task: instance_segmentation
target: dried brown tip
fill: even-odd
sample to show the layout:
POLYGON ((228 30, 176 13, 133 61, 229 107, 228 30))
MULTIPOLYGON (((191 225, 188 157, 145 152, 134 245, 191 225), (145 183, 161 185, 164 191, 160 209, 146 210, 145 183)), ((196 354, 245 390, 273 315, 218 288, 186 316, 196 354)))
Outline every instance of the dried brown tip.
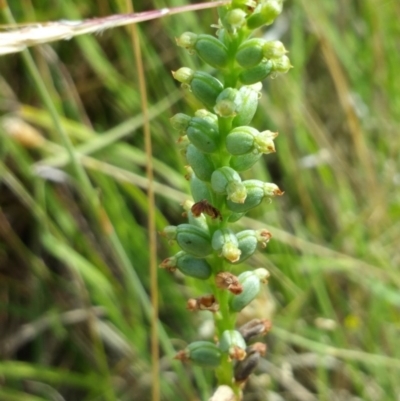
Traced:
POLYGON ((241 361, 245 358, 247 354, 245 350, 244 349, 237 346, 234 346, 229 349, 229 356, 231 360, 236 360, 241 361))
POLYGON ((213 312, 217 312, 219 309, 219 305, 215 298, 216 297, 212 294, 207 294, 197 298, 193 298, 188 300, 187 305, 187 309, 191 311, 203 310, 207 310, 213 312))
POLYGON ((264 356, 266 352, 267 348, 267 345, 263 343, 259 342, 257 342, 246 348, 246 352, 249 354, 254 353, 258 353, 262 356, 264 356))
POLYGON ((45 140, 39 131, 35 128, 21 119, 16 117, 10 117, 5 117, 2 122, 2 126, 5 132, 21 145, 27 148, 36 148, 41 146, 44 144, 45 140))
POLYGON ((215 278, 216 286, 221 289, 227 289, 231 292, 236 295, 241 293, 243 290, 242 286, 236 276, 229 272, 221 272, 217 274, 215 278))
POLYGON ((262 229, 258 231, 258 241, 263 249, 264 248, 265 248, 272 237, 272 234, 266 229, 262 229))
POLYGON ((176 266, 174 265, 173 260, 170 256, 169 258, 164 259, 159 266, 159 268, 163 268, 169 271, 169 272, 173 272, 176 270, 176 266))
POLYGON ((174 359, 179 360, 183 362, 185 362, 189 360, 187 353, 185 350, 183 350, 179 351, 175 356, 174 359))
POLYGON ((187 309, 190 311, 195 311, 199 309, 197 300, 192 298, 187 301, 187 309))

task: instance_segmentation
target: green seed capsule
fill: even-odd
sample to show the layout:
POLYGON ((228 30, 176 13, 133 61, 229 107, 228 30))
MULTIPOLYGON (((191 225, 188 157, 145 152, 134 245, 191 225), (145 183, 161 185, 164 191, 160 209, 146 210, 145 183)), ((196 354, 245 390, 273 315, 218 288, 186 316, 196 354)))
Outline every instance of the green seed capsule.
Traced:
POLYGON ((240 45, 236 54, 236 60, 240 66, 244 68, 248 68, 253 67, 259 64, 262 60, 264 56, 263 51, 263 47, 266 42, 264 39, 256 38, 251 39, 247 40, 240 45))
POLYGON ((212 246, 214 250, 220 253, 220 255, 230 262, 233 263, 238 261, 241 255, 241 252, 238 247, 238 241, 235 235, 232 230, 226 229, 220 229, 222 230, 217 230, 214 234, 212 238, 212 246))
POLYGON ((258 101, 261 95, 262 84, 259 82, 255 84, 250 86, 244 86, 239 89, 242 99, 242 105, 239 111, 235 117, 232 122, 232 127, 245 126, 250 124, 257 110, 258 105, 258 101))
POLYGON ((258 241, 254 230, 246 230, 238 233, 237 234, 238 246, 241 252, 241 256, 238 262, 236 263, 240 263, 244 261, 254 254, 257 248, 258 241))
POLYGON ((222 352, 228 352, 234 347, 236 347, 245 350, 247 346, 240 332, 235 330, 225 330, 222 334, 219 343, 219 348, 220 348, 222 352))
POLYGON ((198 178, 204 181, 210 181, 212 174, 215 170, 214 165, 210 157, 204 153, 200 151, 197 147, 192 144, 189 144, 186 151, 186 157, 187 161, 190 165, 198 178))
POLYGON ((215 37, 210 35, 204 34, 200 34, 197 38, 194 48, 200 58, 205 62, 211 66, 215 68, 223 68, 227 65, 228 61, 228 52, 226 46, 219 40, 215 37))
POLYGON ((185 86, 189 88, 197 99, 203 103, 208 109, 212 110, 215 104, 216 99, 223 89, 223 85, 220 81, 209 74, 201 71, 195 71, 187 67, 183 67, 172 73, 174 78, 185 86))
POLYGON ((269 0, 256 7, 253 13, 247 20, 247 27, 251 30, 253 30, 264 25, 270 25, 282 11, 282 0, 269 0))
POLYGON ((187 352, 188 359, 197 365, 208 368, 216 368, 221 364, 222 353, 218 346, 213 343, 206 341, 197 341, 189 344, 185 351, 187 352))
POLYGON ((205 257, 212 252, 211 239, 209 233, 205 230, 193 225, 189 224, 182 224, 177 226, 176 231, 176 240, 182 250, 194 256, 201 258, 205 257))
POLYGON ((239 90, 232 88, 226 88, 221 92, 217 98, 216 103, 214 109, 215 113, 221 117, 226 117, 224 118, 232 117, 236 116, 240 110, 242 106, 243 101, 242 100, 242 96, 239 90))
POLYGON ((216 68, 221 68, 225 67, 228 61, 228 54, 226 46, 215 37, 210 35, 204 34, 197 35, 191 32, 186 32, 176 39, 177 45, 187 49, 191 54, 195 52, 206 63, 216 68))
POLYGON ((244 213, 259 205, 265 197, 278 196, 283 195, 284 192, 279 189, 275 184, 269 183, 265 183, 261 181, 257 180, 248 180, 243 182, 244 186, 247 192, 247 197, 244 203, 240 204, 227 200, 227 206, 231 211, 240 213, 244 213))
POLYGON ((210 122, 209 119, 205 119, 198 117, 193 117, 190 121, 185 132, 189 139, 197 148, 203 152, 207 153, 211 153, 215 152, 218 148, 219 137, 218 126, 215 124, 210 122))
POLYGON ((213 202, 213 198, 212 193, 209 186, 203 181, 196 177, 196 176, 193 172, 190 179, 190 188, 191 192, 194 202, 199 202, 205 199, 206 200, 210 203, 212 204, 213 202))
POLYGON ((205 259, 196 258, 182 251, 175 255, 176 259, 176 266, 180 272, 188 276, 203 280, 207 280, 211 275, 212 271, 211 267, 205 259))
POLYGON ((230 154, 235 155, 242 155, 254 151, 254 141, 258 134, 259 136, 259 131, 249 126, 235 127, 226 137, 226 148, 230 154))
POLYGON ((194 76, 190 86, 192 92, 198 100, 202 102, 208 109, 212 110, 215 104, 216 100, 218 96, 223 90, 223 86, 220 81, 209 74, 199 71, 197 71, 194 76))
POLYGON ((249 152, 251 153, 243 154, 245 155, 232 156, 230 160, 230 167, 239 172, 245 171, 249 169, 261 158, 262 154, 260 153, 255 153, 249 152))
POLYGON ((271 73, 273 64, 271 60, 261 61, 258 65, 244 70, 240 73, 239 78, 242 83, 246 85, 250 85, 261 81, 268 77, 271 73))
POLYGON ((230 309, 234 312, 239 312, 258 296, 260 288, 260 280, 258 276, 252 272, 248 271, 239 275, 238 279, 241 284, 243 289, 242 293, 232 297, 230 301, 230 309))
POLYGON ((267 130, 261 132, 249 126, 235 127, 226 137, 226 147, 229 153, 233 155, 240 155, 252 152, 256 154, 260 153, 267 154, 275 152, 275 146, 273 140, 277 137, 278 133, 267 130))

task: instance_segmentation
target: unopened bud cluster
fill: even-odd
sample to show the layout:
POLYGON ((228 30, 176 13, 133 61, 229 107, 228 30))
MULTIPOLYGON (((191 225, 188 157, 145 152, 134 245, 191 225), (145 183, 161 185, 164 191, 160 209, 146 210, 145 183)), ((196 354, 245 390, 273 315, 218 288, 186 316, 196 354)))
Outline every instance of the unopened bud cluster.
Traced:
POLYGON ((240 328, 235 328, 236 314, 248 305, 258 294, 262 285, 268 281, 269 272, 262 267, 246 271, 237 266, 252 256, 258 248, 265 248, 272 235, 267 229, 235 231, 230 225, 264 201, 284 193, 277 185, 255 179, 243 180, 240 173, 251 168, 262 156, 276 151, 274 141, 278 134, 268 129, 260 130, 249 126, 256 112, 264 79, 286 73, 291 67, 285 47, 278 41, 269 41, 251 36, 253 30, 264 25, 270 25, 282 10, 282 0, 233 0, 230 5, 220 8, 216 36, 186 32, 177 39, 177 44, 215 69, 216 73, 212 74, 183 67, 172 73, 174 77, 187 90, 191 92, 201 105, 192 116, 180 113, 172 117, 171 123, 178 135, 178 142, 186 158, 187 170, 193 201, 184 201, 183 208, 187 223, 166 227, 162 233, 169 241, 177 243, 181 249, 177 254, 164 260, 160 266, 170 271, 178 270, 185 275, 207 281, 209 285, 209 293, 188 300, 187 307, 190 311, 208 311, 213 312, 216 330, 215 341, 197 341, 190 344, 175 357, 180 360, 193 362, 201 366, 215 369, 219 386, 231 386, 237 400, 241 400, 241 387, 266 351, 264 343, 251 343, 253 337, 266 334, 270 328, 270 321, 254 319, 240 328))

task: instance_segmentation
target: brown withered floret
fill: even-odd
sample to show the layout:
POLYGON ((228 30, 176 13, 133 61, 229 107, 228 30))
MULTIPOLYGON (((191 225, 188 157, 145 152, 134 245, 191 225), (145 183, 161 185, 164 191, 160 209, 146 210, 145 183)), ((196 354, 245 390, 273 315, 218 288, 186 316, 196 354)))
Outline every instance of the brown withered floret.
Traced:
POLYGON ((222 222, 222 216, 219 210, 213 206, 205 199, 195 203, 191 208, 192 213, 195 217, 199 217, 201 213, 204 213, 209 216, 213 219, 219 218, 222 222))
POLYGON ((221 272, 216 275, 215 280, 217 287, 223 289, 227 289, 231 292, 236 295, 240 294, 243 290, 242 286, 236 276, 229 272, 221 272))
POLYGON ((191 311, 203 310, 207 310, 213 312, 217 312, 219 309, 219 305, 215 298, 216 297, 212 294, 207 294, 196 298, 192 298, 187 301, 187 309, 191 311))

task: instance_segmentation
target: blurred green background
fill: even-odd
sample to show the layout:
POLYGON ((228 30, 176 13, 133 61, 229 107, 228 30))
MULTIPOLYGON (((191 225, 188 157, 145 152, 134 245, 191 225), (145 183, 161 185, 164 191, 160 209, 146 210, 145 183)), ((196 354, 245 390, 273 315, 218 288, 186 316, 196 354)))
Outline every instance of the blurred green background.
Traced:
MULTIPOLYGON (((400 115, 400 3, 396 0, 286 0, 284 12, 273 26, 256 34, 285 42, 294 68, 287 75, 266 81, 254 127, 279 131, 277 151, 244 175, 278 183, 286 195, 256 209, 240 225, 247 228, 267 227, 274 235, 268 247, 250 260, 249 265, 266 267, 271 273, 271 283, 245 317, 270 317, 275 327, 267 337, 268 354, 247 385, 245 401, 283 400, 396 401, 400 392, 400 190, 400 142, 398 134, 400 115)), ((19 53, 0 57, 0 400, 26 401, 61 400, 150 401, 151 387, 149 267, 147 228, 146 166, 138 79, 129 30, 120 28, 29 49, 58 118, 56 127, 27 61, 19 53), (90 182, 71 164, 60 131, 70 139, 90 182)), ((182 32, 213 33, 211 26, 218 19, 215 8, 166 17, 139 25, 151 123, 156 186, 156 229, 183 222, 181 203, 188 195, 183 159, 175 143, 178 138, 169 125, 169 117, 178 112, 190 113, 199 104, 181 91, 169 72, 182 66, 201 67, 201 63, 176 46, 173 39, 182 32)), ((175 351, 191 341, 210 336, 210 316, 190 314, 186 309, 186 299, 201 292, 193 281, 159 271, 161 379, 162 401, 207 401, 214 385, 213 374, 171 361, 175 351)), ((89 18, 127 12, 123 0, 9 0, 10 11, 19 23, 89 18)), ((185 5, 178 0, 134 3, 136 12, 185 5)), ((159 261, 175 252, 161 237, 158 242, 159 261)))

